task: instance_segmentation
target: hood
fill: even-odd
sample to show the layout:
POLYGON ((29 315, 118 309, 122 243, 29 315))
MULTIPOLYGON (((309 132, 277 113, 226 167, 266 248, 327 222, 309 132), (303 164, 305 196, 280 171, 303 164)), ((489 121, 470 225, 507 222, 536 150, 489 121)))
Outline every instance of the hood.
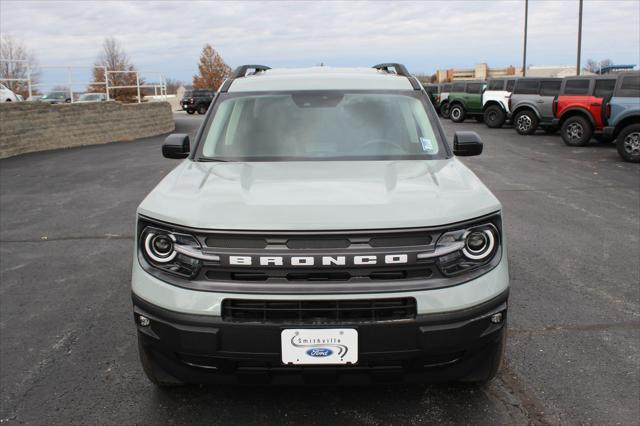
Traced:
POLYGON ((139 206, 138 213, 152 218, 187 227, 226 230, 347 230, 402 228, 435 226, 458 222, 491 213, 501 209, 500 203, 470 170, 456 158, 446 160, 386 161, 252 162, 238 163, 184 161, 162 180, 139 206))

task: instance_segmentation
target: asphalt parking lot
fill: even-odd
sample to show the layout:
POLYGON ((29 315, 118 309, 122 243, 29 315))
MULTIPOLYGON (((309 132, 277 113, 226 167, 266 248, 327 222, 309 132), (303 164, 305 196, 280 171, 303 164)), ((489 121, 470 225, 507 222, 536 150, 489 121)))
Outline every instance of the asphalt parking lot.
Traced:
MULTIPOLYGON (((507 357, 499 378, 485 389, 459 385, 289 389, 189 387, 160 392, 147 381, 138 362, 135 329, 132 321, 129 285, 136 206, 154 185, 178 163, 160 156, 161 136, 132 142, 31 154, 0 161, 0 423, 61 424, 399 424, 638 424, 640 407, 640 166, 620 161, 614 146, 565 147, 558 135, 518 136, 513 129, 489 129, 470 120, 458 125, 444 121, 449 137, 458 129, 478 131, 485 143, 485 154, 464 160, 503 202, 509 248, 512 283, 507 357)), ((203 117, 176 114, 176 131, 194 134, 203 117)))

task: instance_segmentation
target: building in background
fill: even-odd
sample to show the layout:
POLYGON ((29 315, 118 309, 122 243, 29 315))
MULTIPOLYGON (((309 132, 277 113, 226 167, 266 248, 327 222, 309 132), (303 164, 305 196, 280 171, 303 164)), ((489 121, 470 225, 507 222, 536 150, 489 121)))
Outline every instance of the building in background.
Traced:
MULTIPOLYGON (((479 63, 472 68, 458 69, 452 69, 437 70, 434 81, 438 83, 456 80, 485 80, 492 77, 522 76, 522 68, 511 66, 503 68, 491 68, 485 63, 479 63)), ((527 67, 526 75, 533 77, 559 77, 572 76, 576 75, 576 69, 575 65, 560 65, 556 66, 531 66, 527 67)), ((593 73, 582 70, 581 75, 593 75, 593 73)))

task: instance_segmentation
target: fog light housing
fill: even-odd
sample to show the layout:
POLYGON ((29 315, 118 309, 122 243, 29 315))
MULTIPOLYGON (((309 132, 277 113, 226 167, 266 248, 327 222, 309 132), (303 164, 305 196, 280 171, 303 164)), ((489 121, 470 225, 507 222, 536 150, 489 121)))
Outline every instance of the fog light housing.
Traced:
POLYGON ((497 313, 492 315, 491 314, 490 320, 492 323, 497 324, 501 323, 503 320, 503 314, 501 313, 497 313))
POLYGON ((146 327, 150 325, 150 319, 142 315, 138 315, 138 324, 143 327, 146 327))

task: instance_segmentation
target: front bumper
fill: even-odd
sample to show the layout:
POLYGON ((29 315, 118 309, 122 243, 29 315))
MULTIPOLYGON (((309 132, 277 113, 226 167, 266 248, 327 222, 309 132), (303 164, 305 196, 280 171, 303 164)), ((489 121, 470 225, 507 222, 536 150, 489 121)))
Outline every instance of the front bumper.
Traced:
POLYGON ((489 361, 504 338, 506 318, 508 289, 490 300, 470 308, 452 312, 417 315, 415 319, 381 322, 331 324, 324 327, 354 328, 358 330, 359 360, 354 366, 288 366, 281 363, 280 334, 284 328, 323 328, 319 325, 244 323, 225 322, 218 316, 188 314, 167 310, 133 295, 134 316, 143 315, 150 319, 150 326, 137 326, 140 343, 155 364, 180 381, 191 383, 214 383, 233 384, 252 383, 292 385, 310 383, 343 384, 357 384, 375 382, 415 382, 461 380, 468 379, 489 361), (491 315, 502 313, 503 321, 496 324, 491 321, 491 315))

